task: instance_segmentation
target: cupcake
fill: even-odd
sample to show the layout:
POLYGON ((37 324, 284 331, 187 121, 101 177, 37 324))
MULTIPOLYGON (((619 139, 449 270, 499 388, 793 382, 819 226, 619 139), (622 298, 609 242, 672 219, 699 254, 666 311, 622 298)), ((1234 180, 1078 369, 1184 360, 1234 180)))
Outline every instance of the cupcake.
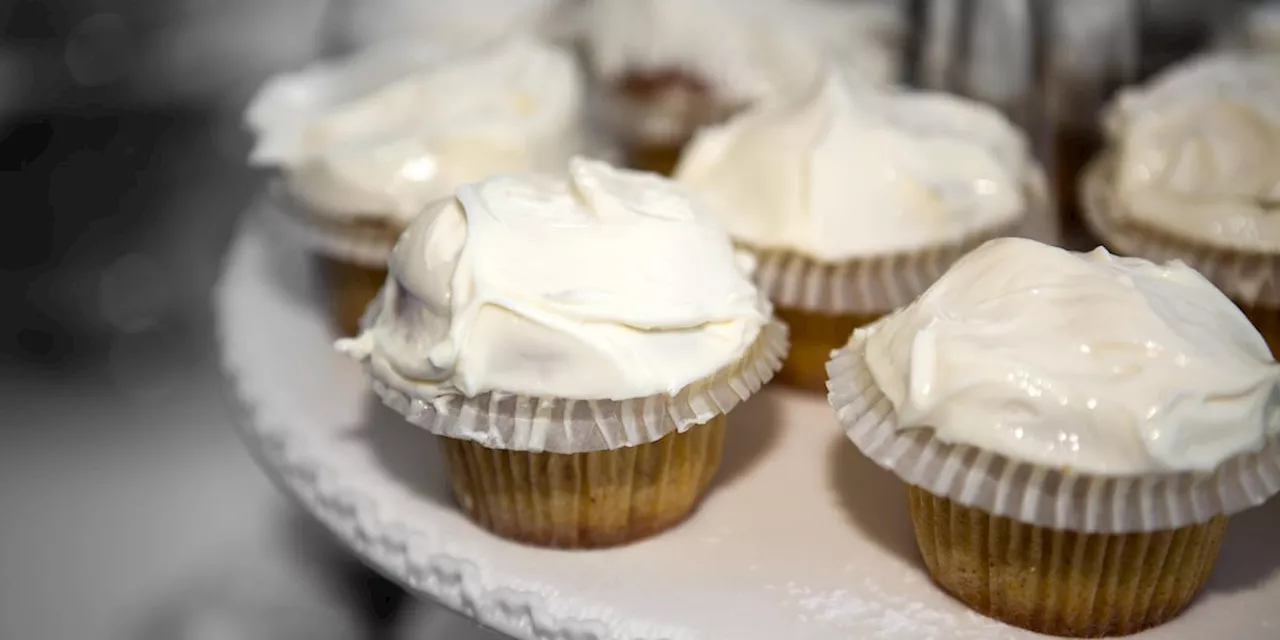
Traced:
POLYGON ((279 171, 273 190, 275 221, 309 245, 321 265, 338 327, 346 336, 354 333, 360 315, 385 279, 385 263, 399 233, 429 202, 450 196, 456 187, 502 171, 557 170, 586 144, 581 122, 583 95, 580 75, 570 54, 530 40, 517 39, 455 56, 427 49, 392 47, 371 50, 353 58, 272 79, 248 108, 246 119, 258 138, 250 162, 279 171))
POLYGON ((925 567, 939 585, 978 612, 1040 633, 1093 638, 1134 633, 1176 617, 1192 600, 1212 570, 1229 516, 1262 503, 1280 488, 1280 372, 1264 341, 1236 307, 1196 271, 1177 261, 1162 265, 1096 250, 1081 255, 1025 239, 994 239, 962 259, 913 304, 856 333, 830 362, 830 400, 849 438, 865 455, 909 484, 910 512, 925 567))
POLYGON ((1121 253, 1157 260, 1181 259, 1201 272, 1243 308, 1275 350, 1280 342, 1280 56, 1223 55, 1200 58, 1156 76, 1148 86, 1125 90, 1108 111, 1109 148, 1088 168, 1081 185, 1087 221, 1104 243, 1121 253))
POLYGON ((569 163, 567 178, 531 174, 498 176, 458 189, 456 196, 431 207, 403 234, 390 259, 390 275, 360 337, 339 342, 338 348, 366 364, 374 389, 387 405, 436 436, 461 509, 478 524, 508 539, 544 546, 586 548, 626 543, 673 526, 690 512, 716 471, 726 430, 726 413, 772 378, 786 351, 785 327, 773 321, 769 304, 750 281, 750 257, 738 254, 715 220, 677 186, 654 175, 615 169, 602 162, 577 158, 569 163))
POLYGON ((900 64, 898 54, 902 25, 896 10, 888 3, 838 2, 823 0, 587 0, 582 15, 582 38, 587 58, 604 97, 606 117, 620 137, 633 166, 666 174, 671 171, 685 142, 700 126, 720 122, 735 112, 783 88, 811 79, 820 69, 823 57, 874 82, 887 83, 897 79, 900 64))
POLYGON ((721 126, 706 128, 692 141, 676 172, 676 180, 696 191, 716 213, 736 243, 755 254, 759 260, 758 281, 791 329, 792 350, 778 379, 803 388, 825 392, 825 365, 831 351, 843 345, 854 329, 912 301, 955 260, 984 241, 1015 231, 1030 207, 1043 206, 1043 175, 1029 159, 1024 137, 991 107, 941 94, 876 90, 833 70, 801 92, 775 96, 721 126))

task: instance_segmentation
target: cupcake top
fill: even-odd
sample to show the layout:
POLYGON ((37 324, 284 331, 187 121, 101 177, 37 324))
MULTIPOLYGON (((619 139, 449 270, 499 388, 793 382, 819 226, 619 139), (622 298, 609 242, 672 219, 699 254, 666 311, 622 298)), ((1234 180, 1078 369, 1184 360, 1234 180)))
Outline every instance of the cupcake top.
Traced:
POLYGON ((712 205, 735 240, 756 249, 787 250, 827 263, 928 248, 1016 222, 1027 206, 1022 181, 1028 165, 1025 139, 992 108, 942 94, 877 90, 838 72, 830 72, 804 91, 776 95, 721 126, 703 129, 686 149, 675 178, 699 192, 712 205))
POLYGON ((324 65, 271 80, 250 105, 246 119, 259 138, 250 158, 255 164, 282 168, 292 193, 321 213, 335 218, 388 217, 407 222, 431 201, 449 196, 458 185, 501 172, 559 169, 582 145, 580 126, 583 92, 580 76, 569 53, 528 39, 517 39, 450 57, 429 49, 381 48, 333 65, 324 65))
POLYGON ((1028 240, 1008 238, 990 241, 961 260, 917 301, 870 328, 857 330, 865 342, 865 360, 878 388, 892 401, 900 429, 929 428, 945 443, 971 446, 1025 463, 1106 476, 1127 476, 1212 470, 1234 455, 1261 450, 1268 437, 1280 432, 1280 372, 1265 342, 1242 313, 1204 278, 1180 262, 1159 265, 1143 260, 1113 256, 1102 249, 1076 254, 1028 240))
POLYGON ((589 0, 583 14, 583 35, 593 67, 604 78, 617 78, 631 72, 654 73, 681 71, 707 84, 724 101, 744 105, 817 72, 824 57, 875 82, 892 83, 898 74, 898 41, 902 28, 898 14, 890 2, 840 2, 829 0, 589 0))
POLYGON ((1146 86, 1123 91, 1109 112, 1107 123, 1117 154, 1116 187, 1131 217, 1175 235, 1220 247, 1259 252, 1280 252, 1280 55, 1217 55, 1194 60, 1158 75, 1146 86))
POLYGON ((340 349, 369 362, 375 378, 421 400, 460 394, 470 397, 490 391, 534 397, 594 400, 624 400, 674 393, 741 360, 769 320, 771 309, 750 281, 750 259, 737 254, 716 221, 678 186, 655 175, 612 168, 599 161, 574 158, 566 176, 504 175, 461 187, 455 197, 432 207, 408 228, 393 251, 388 282, 372 309, 365 332, 355 340, 340 343, 340 349))

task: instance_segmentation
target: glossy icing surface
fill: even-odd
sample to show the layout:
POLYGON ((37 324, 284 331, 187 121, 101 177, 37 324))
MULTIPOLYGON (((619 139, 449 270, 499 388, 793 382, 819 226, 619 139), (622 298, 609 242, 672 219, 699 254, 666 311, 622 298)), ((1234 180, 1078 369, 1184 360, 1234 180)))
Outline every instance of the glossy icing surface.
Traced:
POLYGON ((1212 470, 1234 455, 1260 450, 1280 428, 1280 372, 1265 342, 1241 312, 1197 272, 1178 262, 1163 265, 1110 255, 1103 248, 1081 255, 1019 238, 993 240, 960 261, 920 299, 865 332, 866 361, 877 385, 893 403, 901 429, 931 428, 945 442, 972 446, 1024 462, 1092 474, 1119 476, 1212 470))
POLYGON ((684 153, 675 177, 708 199, 735 240, 753 248, 787 250, 826 262, 912 251, 955 241, 973 233, 1012 224, 1027 208, 1022 179, 1029 166, 1024 138, 991 108, 938 93, 883 91, 834 70, 804 90, 768 99, 719 127, 702 129, 684 153))
POLYGON ((1172 233, 1215 245, 1268 253, 1280 252, 1280 55, 1216 55, 1194 60, 1159 75, 1148 86, 1125 91, 1113 107, 1108 121, 1118 154, 1116 186, 1132 217, 1172 233))
POLYGON ((374 321, 359 338, 341 343, 340 348, 369 363, 377 377, 420 399, 452 394, 471 396, 490 391, 538 397, 623 400, 676 392, 742 358, 770 318, 770 308, 750 282, 751 261, 736 253, 721 226, 678 186, 655 175, 616 169, 600 162, 578 158, 570 162, 567 176, 504 175, 459 188, 457 195, 418 218, 399 241, 390 263, 391 276, 374 310, 374 321))
POLYGON ((528 39, 515 39, 458 55, 418 48, 380 49, 362 54, 354 59, 275 78, 264 87, 250 107, 246 118, 259 137, 251 159, 257 164, 280 167, 293 193, 321 212, 336 217, 378 216, 407 223, 432 201, 448 196, 460 185, 496 173, 531 170, 557 170, 584 145, 581 118, 583 95, 580 75, 569 53, 528 39))

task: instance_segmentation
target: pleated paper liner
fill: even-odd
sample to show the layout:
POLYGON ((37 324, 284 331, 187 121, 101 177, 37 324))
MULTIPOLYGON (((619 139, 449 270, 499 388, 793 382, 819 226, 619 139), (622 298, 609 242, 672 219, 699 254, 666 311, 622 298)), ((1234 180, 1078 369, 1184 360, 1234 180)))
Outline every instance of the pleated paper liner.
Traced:
POLYGON ((610 450, 654 442, 671 432, 682 432, 726 413, 755 393, 776 374, 788 349, 786 326, 776 321, 766 324, 755 341, 737 361, 673 394, 660 394, 628 400, 580 400, 557 398, 535 398, 490 391, 470 398, 457 393, 424 400, 383 377, 371 366, 371 385, 386 405, 404 416, 406 420, 436 435, 474 442, 492 449, 570 454, 610 450))
POLYGON ((776 322, 767 325, 742 359, 670 396, 664 394, 623 401, 586 401, 486 393, 471 399, 456 395, 425 402, 379 380, 374 370, 372 386, 387 405, 439 437, 458 501, 469 518, 497 534, 518 541, 545 546, 583 548, 622 544, 659 532, 681 521, 694 507, 718 467, 725 433, 726 413, 759 390, 777 371, 787 350, 786 326, 776 322))
POLYGON ((1224 463, 1213 475, 1187 473, 1134 477, 1091 477, 1018 462, 972 447, 946 444, 933 437, 929 429, 898 430, 892 403, 877 387, 863 358, 864 341, 878 329, 876 324, 856 333, 847 346, 836 353, 829 364, 829 399, 848 437, 873 461, 898 475, 905 483, 989 513, 1048 528, 1102 534, 1160 531, 1203 522, 1217 515, 1229 515, 1261 504, 1280 490, 1280 436, 1272 436, 1261 451, 1239 455, 1224 463))
POLYGON ((1205 242, 1179 236, 1141 222, 1126 214, 1124 205, 1113 186, 1115 159, 1107 154, 1091 163, 1084 173, 1080 185, 1085 220, 1095 234, 1117 253, 1163 262, 1178 259, 1194 268, 1235 301, 1263 334, 1275 354, 1280 343, 1280 255, 1245 251, 1224 247, 1216 247, 1205 242))
POLYGON ((777 376, 778 382, 796 388, 819 393, 826 392, 827 375, 825 366, 833 350, 844 344, 855 329, 878 319, 879 315, 846 314, 832 315, 779 307, 775 311, 780 319, 788 325, 790 334, 790 350, 782 367, 777 376))
POLYGON ((313 211, 290 193, 282 181, 276 179, 269 187, 265 212, 268 224, 285 238, 302 246, 310 252, 324 286, 332 320, 341 335, 349 336, 357 334, 360 318, 386 279, 388 259, 400 232, 400 226, 388 218, 349 223, 337 222, 313 211))
POLYGON ((564 548, 594 548, 618 545, 656 534, 682 521, 693 509, 718 469, 725 435, 726 416, 721 415, 683 432, 673 432, 651 443, 617 449, 575 454, 564 454, 493 449, 470 441, 438 437, 452 481, 454 493, 461 507, 473 521, 500 536, 533 545, 564 548))
POLYGON ((777 306, 832 315, 843 314, 881 315, 910 303, 936 281, 959 258, 991 239, 1018 234, 1028 216, 1047 208, 1051 210, 1043 172, 1037 168, 1028 172, 1024 187, 1028 210, 1016 220, 984 228, 977 228, 955 240, 919 251, 901 252, 835 263, 824 263, 787 251, 753 250, 758 257, 757 279, 761 288, 777 306))
POLYGON ((1169 530, 1122 534, 1090 534, 1039 527, 998 516, 942 498, 917 487, 909 487, 909 504, 918 544, 929 573, 940 586, 974 610, 1007 623, 1041 633, 1072 637, 1110 637, 1137 633, 1173 618, 1189 605, 1211 574, 1226 530, 1227 516, 1215 516, 1206 522, 1169 530))
POLYGON ((827 376, 825 366, 832 352, 845 344, 853 330, 911 302, 928 288, 962 256, 989 240, 1015 234, 1024 227, 1028 218, 1046 211, 1052 216, 1043 173, 1037 168, 1029 172, 1025 187, 1029 210, 1018 220, 974 231, 952 242, 914 252, 903 252, 835 263, 825 263, 788 251, 753 251, 758 258, 757 281, 776 306, 777 314, 790 326, 791 352, 778 377, 780 382, 810 391, 825 392, 827 376))
POLYGON ((1238 455, 1209 476, 1185 473, 1136 477, 1088 476, 1022 463, 972 447, 942 443, 927 429, 898 430, 893 405, 878 388, 864 360, 864 340, 876 331, 876 324, 857 332, 829 363, 829 399, 847 436, 870 459, 910 485, 911 512, 919 547, 932 578, 975 610, 1039 632, 1075 636, 1092 636, 1133 632, 1167 621, 1183 609, 1207 579, 1218 550, 1227 516, 1261 504, 1280 490, 1280 437, 1272 436, 1261 452, 1238 455))

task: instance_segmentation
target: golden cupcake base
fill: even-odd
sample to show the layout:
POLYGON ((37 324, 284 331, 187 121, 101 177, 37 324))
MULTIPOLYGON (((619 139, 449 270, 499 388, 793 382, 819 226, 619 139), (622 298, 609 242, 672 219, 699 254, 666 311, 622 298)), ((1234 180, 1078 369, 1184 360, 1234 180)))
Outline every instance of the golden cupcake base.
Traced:
POLYGON ((1161 624, 1177 616, 1192 601, 1210 575, 1225 533, 1227 518, 1220 516, 1201 524, 1164 531, 1124 534, 1091 534, 1052 530, 999 517, 937 497, 918 487, 909 488, 910 509, 918 544, 929 572, 939 585, 977 612, 1010 624, 1048 635, 1092 638, 1132 634, 1161 624))
POLYGON ((668 529, 684 519, 704 493, 719 466, 725 434, 726 417, 721 416, 681 433, 674 432, 652 443, 615 450, 573 454, 515 451, 492 449, 471 441, 442 437, 438 438, 452 481, 454 495, 466 514, 475 522, 499 536, 532 545, 561 548, 597 548, 625 544, 668 529))
POLYGON ((1280 309, 1238 303, 1237 304, 1265 339, 1271 350, 1273 356, 1280 358, 1280 309))
POLYGON ((779 307, 775 309, 776 315, 789 326, 790 352, 776 378, 781 384, 826 394, 827 373, 826 366, 832 351, 844 347, 855 329, 875 321, 881 316, 875 315, 830 315, 779 307))
POLYGON ((674 173, 684 146, 678 143, 671 144, 631 144, 625 150, 627 165, 632 168, 656 173, 666 176, 670 176, 674 173))
POLYGON ((359 331, 359 323, 368 305, 377 295, 387 277, 387 269, 376 269, 324 256, 316 256, 317 267, 325 287, 330 309, 330 315, 339 332, 344 336, 355 336, 359 331))

